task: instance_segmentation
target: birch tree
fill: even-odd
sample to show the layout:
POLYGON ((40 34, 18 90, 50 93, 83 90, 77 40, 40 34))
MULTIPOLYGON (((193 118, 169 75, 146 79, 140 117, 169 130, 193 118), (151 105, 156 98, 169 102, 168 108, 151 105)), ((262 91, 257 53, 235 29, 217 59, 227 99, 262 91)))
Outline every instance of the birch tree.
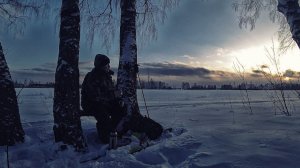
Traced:
POLYGON ((138 65, 137 60, 137 40, 136 36, 137 32, 137 26, 144 24, 144 29, 140 34, 144 36, 156 37, 155 15, 160 15, 159 21, 163 21, 166 16, 166 8, 176 4, 176 1, 169 0, 161 1, 162 2, 147 0, 142 1, 132 0, 121 0, 120 3, 121 12, 120 31, 120 55, 118 71, 117 82, 117 88, 122 92, 123 96, 123 100, 127 109, 127 116, 122 119, 117 128, 118 131, 122 131, 124 122, 128 121, 131 116, 140 114, 139 106, 138 106, 136 90, 137 82, 138 65), (160 4, 162 8, 157 7, 160 4))
POLYGON ((129 120, 130 116, 134 115, 139 114, 139 109, 137 99, 136 89, 137 81, 137 55, 136 32, 136 0, 121 0, 121 12, 120 35, 120 55, 118 71, 117 82, 117 88, 122 92, 123 96, 123 100, 126 106, 127 110, 127 115, 120 123, 117 128, 118 132, 123 130, 123 123, 129 120))
POLYGON ((300 9, 298 0, 246 0, 238 1, 236 0, 233 4, 234 10, 238 13, 239 21, 239 26, 247 28, 249 25, 251 30, 255 28, 256 21, 258 20, 260 16, 263 11, 267 11, 269 15, 270 20, 281 25, 278 32, 278 36, 280 44, 280 49, 284 52, 290 48, 291 48, 296 44, 300 49, 300 9))
POLYGON ((80 21, 79 0, 62 0, 59 38, 60 38, 59 46, 59 50, 58 61, 55 76, 54 101, 53 109, 54 119, 54 127, 53 127, 56 143, 61 141, 66 144, 73 145, 77 151, 81 151, 86 150, 87 146, 83 135, 80 118, 79 111, 80 113, 79 84, 79 70, 78 66, 79 56, 80 27, 80 21))
MULTIPOLYGON (((22 127, 21 122, 18 105, 16 93, 10 72, 6 61, 1 43, 0 44, 0 146, 7 145, 13 145, 19 142, 24 142, 24 131, 22 127)), ((7 30, 14 34, 22 33, 26 25, 26 21, 28 21, 30 16, 34 15, 38 16, 39 12, 45 7, 44 1, 40 1, 38 2, 34 1, 20 0, 2 0, 0 4, 0 23, 2 30, 8 28, 7 30)))

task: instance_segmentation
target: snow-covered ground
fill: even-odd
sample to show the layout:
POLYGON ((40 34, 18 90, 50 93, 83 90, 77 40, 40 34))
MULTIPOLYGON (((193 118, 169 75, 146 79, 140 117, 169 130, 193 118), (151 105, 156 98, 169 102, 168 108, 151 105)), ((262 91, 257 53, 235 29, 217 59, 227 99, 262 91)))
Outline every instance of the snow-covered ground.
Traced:
MULTIPOLYGON (((24 89, 19 96, 20 115, 26 134, 26 142, 9 148, 9 159, 11 167, 51 167, 55 168, 64 167, 131 167, 169 167, 222 168, 300 168, 300 118, 299 111, 300 103, 294 92, 289 92, 289 99, 288 104, 293 113, 291 117, 282 116, 277 109, 275 114, 274 106, 266 91, 249 91, 253 115, 250 115, 249 109, 243 105, 242 97, 240 91, 223 91, 219 90, 205 91, 159 90, 145 90, 145 96, 151 118, 159 122, 166 128, 173 127, 175 132, 167 134, 168 138, 163 138, 156 144, 136 154, 128 154, 130 145, 119 148, 116 150, 104 151, 105 145, 100 144, 95 127, 95 120, 91 117, 82 117, 83 130, 90 150, 86 153, 75 153, 71 148, 61 151, 58 144, 54 143, 54 139, 52 130, 53 122, 52 109, 53 89, 24 89), (104 156, 96 160, 80 163, 100 155, 104 156)), ((6 167, 6 148, 0 147, 0 167, 6 167)), ((142 113, 147 114, 139 91, 139 101, 142 113)))

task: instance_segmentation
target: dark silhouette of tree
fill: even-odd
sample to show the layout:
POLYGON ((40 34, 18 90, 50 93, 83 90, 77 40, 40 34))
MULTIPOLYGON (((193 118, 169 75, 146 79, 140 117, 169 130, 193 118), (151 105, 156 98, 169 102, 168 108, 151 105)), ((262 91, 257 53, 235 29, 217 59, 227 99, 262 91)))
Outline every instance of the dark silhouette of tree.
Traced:
POLYGON ((0 146, 9 145, 13 145, 18 142, 23 142, 24 140, 24 131, 21 124, 18 105, 17 100, 16 92, 15 91, 14 86, 4 55, 1 43, 0 44, 0 98, 0 146))
POLYGON ((79 70, 78 66, 79 54, 80 28, 80 21, 79 0, 62 0, 61 13, 61 20, 59 37, 60 37, 58 61, 56 71, 55 78, 54 101, 53 113, 54 115, 54 126, 53 128, 56 142, 62 141, 63 143, 73 145, 77 151, 81 151, 85 150, 87 146, 84 138, 81 126, 80 116, 79 114, 80 110, 79 93, 79 70))
MULTIPOLYGON (((5 57, 3 51, 1 43, 0 44, 0 146, 7 145, 13 145, 16 143, 24 141, 24 131, 21 124, 18 105, 17 98, 14 86, 5 57)), ((7 29, 14 34, 20 33, 26 25, 26 21, 28 20, 30 16, 34 14, 38 16, 39 12, 46 6, 43 0, 38 1, 18 0, 2 0, 0 3, 0 26, 3 30, 5 26, 10 28, 7 29)))

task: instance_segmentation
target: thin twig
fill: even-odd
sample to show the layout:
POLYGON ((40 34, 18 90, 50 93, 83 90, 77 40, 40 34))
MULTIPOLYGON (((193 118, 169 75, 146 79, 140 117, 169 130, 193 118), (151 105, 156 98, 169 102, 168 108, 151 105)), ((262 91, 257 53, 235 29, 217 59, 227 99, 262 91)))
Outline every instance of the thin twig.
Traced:
POLYGON ((143 98, 146 110, 148 118, 150 118, 147 106, 144 94, 143 89, 141 85, 141 83, 139 73, 137 73, 138 79, 142 93, 143 98))
POLYGON ((240 79, 243 83, 245 86, 244 91, 245 89, 246 96, 248 107, 250 111, 251 116, 253 113, 251 102, 248 91, 247 86, 248 84, 245 77, 245 69, 244 67, 238 59, 236 57, 236 63, 233 63, 233 67, 236 72, 238 75, 240 79))

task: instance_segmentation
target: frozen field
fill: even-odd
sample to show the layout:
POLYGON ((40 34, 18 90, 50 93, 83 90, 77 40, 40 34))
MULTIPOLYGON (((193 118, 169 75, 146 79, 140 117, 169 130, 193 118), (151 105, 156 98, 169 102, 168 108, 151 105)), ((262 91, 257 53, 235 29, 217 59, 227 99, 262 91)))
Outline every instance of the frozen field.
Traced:
MULTIPOLYGON (((95 120, 91 117, 81 117, 84 132, 88 142, 89 152, 82 154, 74 153, 72 149, 58 151, 58 144, 55 144, 52 132, 53 120, 52 111, 53 89, 24 89, 19 96, 20 115, 26 134, 26 143, 9 148, 9 158, 11 167, 139 167, 169 167, 222 168, 300 168, 300 100, 294 92, 287 92, 288 98, 288 105, 292 113, 289 117, 282 115, 280 111, 275 109, 270 97, 271 92, 259 91, 249 91, 253 114, 251 115, 247 104, 243 104, 243 98, 240 91, 224 91, 220 90, 204 91, 162 90, 144 90, 150 117, 159 122, 166 128, 171 127, 175 129, 174 133, 170 134, 168 138, 160 140, 161 142, 133 155, 128 154, 128 146, 123 147, 107 152, 103 150, 104 145, 99 143, 95 127, 95 120), (106 153, 106 155, 97 160, 84 163, 79 162, 106 153)), ((0 151, 0 167, 6 167, 6 153, 3 146, 0 151)), ((140 91, 138 93, 141 113, 146 114, 140 91)))

